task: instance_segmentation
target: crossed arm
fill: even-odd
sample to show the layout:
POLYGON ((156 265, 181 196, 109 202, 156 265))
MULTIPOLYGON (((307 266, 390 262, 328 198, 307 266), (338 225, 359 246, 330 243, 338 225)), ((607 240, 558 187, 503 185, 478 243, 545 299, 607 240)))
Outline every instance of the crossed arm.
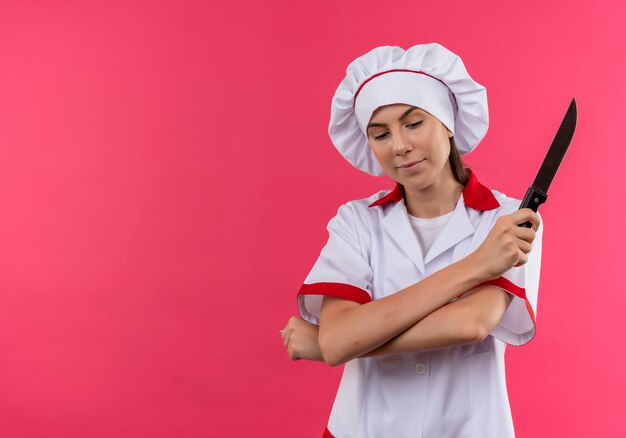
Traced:
MULTIPOLYGON (((459 299, 436 310, 406 330, 382 345, 358 356, 365 357, 423 351, 482 341, 497 325, 512 300, 511 295, 493 286, 487 286, 472 290, 459 299)), ((281 331, 285 345, 292 360, 305 359, 325 362, 332 366, 338 365, 348 360, 335 360, 324 357, 319 346, 319 327, 295 316, 290 319, 285 330, 281 331)), ((360 306, 356 302, 344 301, 353 307, 360 306)), ((340 302, 344 300, 334 299, 340 302)))
POLYGON ((344 363, 354 358, 422 351, 482 341, 498 324, 512 300, 511 295, 493 286, 475 286, 482 280, 473 274, 469 265, 458 262, 425 279, 388 297, 361 305, 356 302, 325 296, 319 327, 295 317, 289 323, 283 337, 292 359, 301 358, 323 361, 332 366, 344 363), (452 302, 453 298, 464 293, 462 297, 452 302))
POLYGON ((541 222, 539 216, 530 209, 524 208, 499 218, 479 248, 466 257, 405 288, 390 295, 361 305, 347 300, 325 297, 322 305, 319 329, 310 327, 309 323, 293 317, 281 333, 291 359, 310 358, 324 361, 331 366, 341 364, 358 357, 428 350, 480 341, 497 326, 513 298, 508 293, 492 286, 479 286, 485 281, 495 278, 513 267, 519 267, 527 262, 534 238, 541 222), (532 230, 516 225, 530 220, 533 225, 532 230))
POLYGON ((477 287, 486 278, 480 264, 470 256, 444 268, 419 282, 388 296, 361 305, 347 300, 325 297, 321 311, 318 341, 325 362, 332 366, 337 365, 367 354, 372 355, 417 351, 480 341, 495 327, 507 309, 510 299, 507 293, 491 286, 477 287), (455 302, 450 301, 468 292, 472 292, 455 302))
POLYGON ((381 346, 362 355, 362 357, 423 351, 482 341, 497 325, 507 309, 512 299, 511 295, 493 286, 485 286, 471 291, 458 300, 442 307, 427 316, 402 333, 381 346))

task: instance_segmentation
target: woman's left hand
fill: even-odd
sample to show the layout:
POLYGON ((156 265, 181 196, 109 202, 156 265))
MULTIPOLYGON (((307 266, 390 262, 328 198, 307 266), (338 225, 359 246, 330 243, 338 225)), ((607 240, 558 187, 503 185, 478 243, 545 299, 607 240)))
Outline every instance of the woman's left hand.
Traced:
POLYGON ((292 316, 289 320, 285 328, 280 332, 289 355, 290 359, 294 360, 305 359, 317 361, 324 361, 318 342, 318 337, 319 327, 306 321, 299 317, 292 316))

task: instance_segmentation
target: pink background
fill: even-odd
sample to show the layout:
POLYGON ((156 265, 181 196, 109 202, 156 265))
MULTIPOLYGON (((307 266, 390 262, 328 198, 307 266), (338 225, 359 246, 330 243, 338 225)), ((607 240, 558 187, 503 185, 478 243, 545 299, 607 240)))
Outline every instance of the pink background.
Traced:
POLYGON ((326 134, 331 97, 351 60, 380 44, 408 46, 435 40, 461 56, 474 79, 488 88, 491 128, 479 148, 466 159, 484 184, 520 199, 530 185, 572 97, 577 100, 580 115, 574 140, 541 211, 545 223, 544 254, 538 312, 538 335, 529 345, 507 350, 508 387, 518 437, 623 437, 626 350, 623 325, 626 300, 618 276, 624 273, 624 113, 626 61, 622 1, 429 2, 317 1, 313 2, 43 1, 0 2, 0 434, 4 437, 321 437, 342 371, 319 363, 289 361, 278 332, 297 310, 295 294, 327 239, 326 225, 340 204, 394 186, 388 178, 373 178, 354 169, 335 151, 326 134))

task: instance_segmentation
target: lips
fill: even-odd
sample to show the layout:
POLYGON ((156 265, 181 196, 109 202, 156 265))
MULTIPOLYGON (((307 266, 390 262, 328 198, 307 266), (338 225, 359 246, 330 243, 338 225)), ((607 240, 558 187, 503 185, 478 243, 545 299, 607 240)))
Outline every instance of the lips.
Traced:
POLYGON ((397 166, 399 168, 404 168, 409 167, 424 160, 423 158, 422 160, 414 161, 404 164, 397 166))

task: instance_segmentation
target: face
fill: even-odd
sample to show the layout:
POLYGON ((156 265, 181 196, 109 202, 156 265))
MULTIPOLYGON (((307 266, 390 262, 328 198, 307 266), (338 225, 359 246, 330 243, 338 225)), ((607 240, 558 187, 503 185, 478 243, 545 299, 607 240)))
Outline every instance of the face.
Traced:
POLYGON ((449 138, 453 135, 438 119, 422 109, 403 104, 395 104, 379 107, 373 114, 367 127, 367 137, 372 150, 386 174, 393 179, 401 184, 419 188, 425 187, 440 179, 444 173, 451 175, 449 162, 450 146, 449 138), (405 165, 416 163, 410 166, 405 165))

